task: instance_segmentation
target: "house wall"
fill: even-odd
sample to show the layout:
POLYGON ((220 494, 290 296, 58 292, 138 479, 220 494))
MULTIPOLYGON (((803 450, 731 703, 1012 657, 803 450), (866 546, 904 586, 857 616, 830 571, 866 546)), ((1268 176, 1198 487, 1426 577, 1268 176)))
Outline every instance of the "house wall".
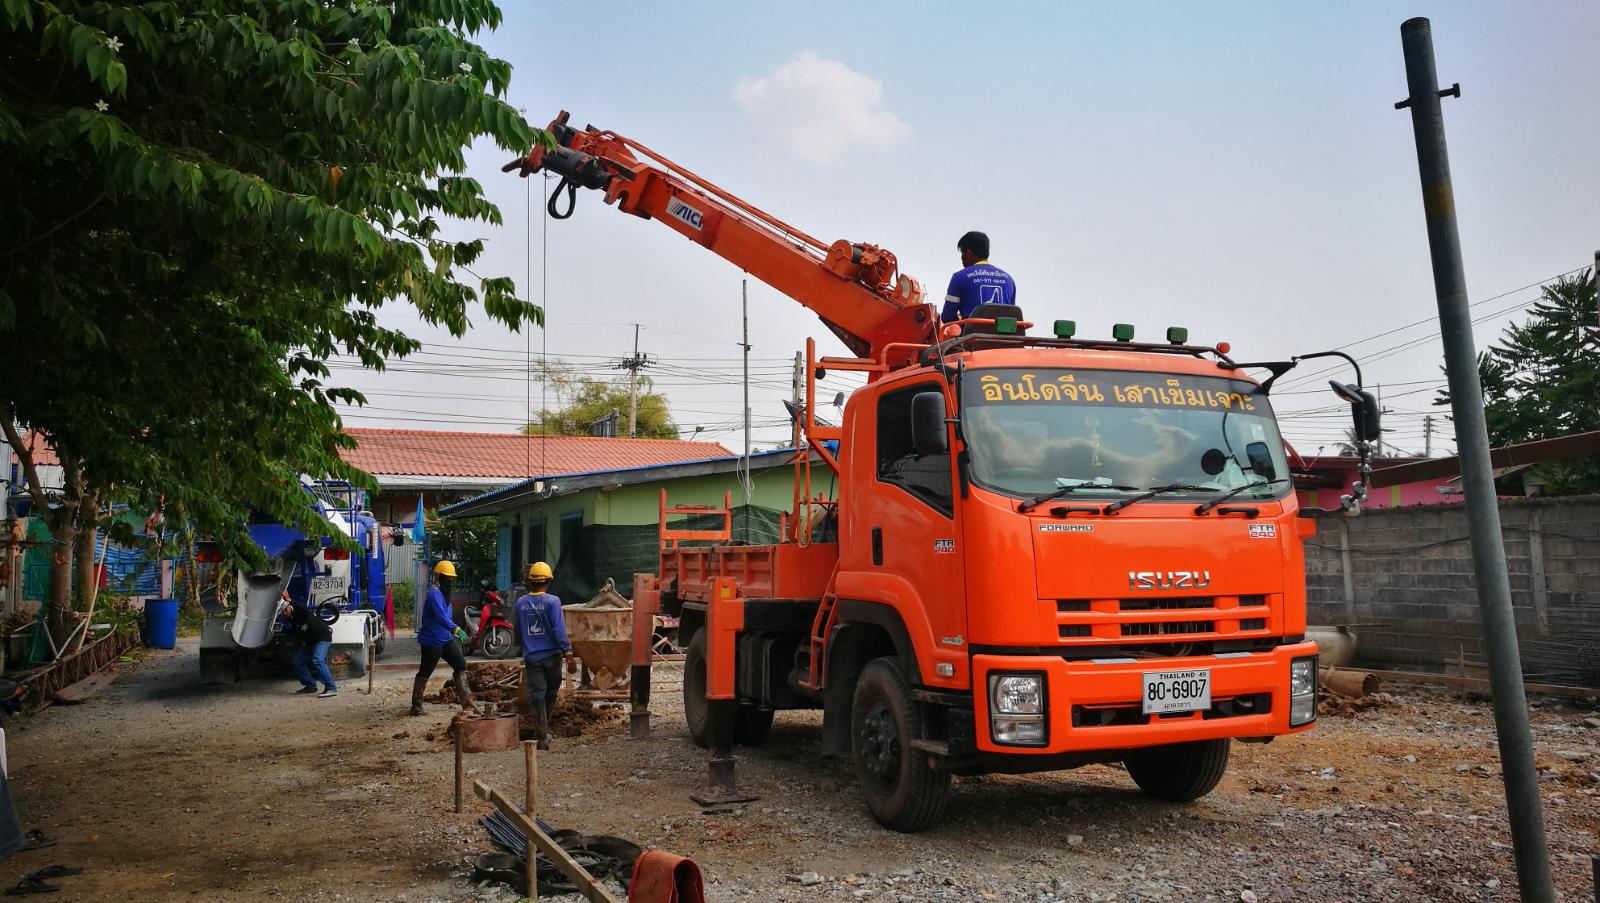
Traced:
MULTIPOLYGON (((1465 505, 1366 510, 1359 518, 1319 517, 1317 534, 1305 544, 1309 622, 1359 625, 1359 659, 1377 666, 1426 670, 1455 669, 1463 658, 1470 669, 1485 660, 1465 505)), ((1502 501, 1500 509, 1512 599, 1526 677, 1532 681, 1600 686, 1600 497, 1502 501)))
MULTIPOLYGON (((659 519, 660 489, 668 489, 668 505, 721 505, 727 492, 732 492, 734 506, 744 505, 743 491, 735 474, 726 473, 626 485, 610 490, 594 488, 540 502, 533 502, 500 514, 501 528, 521 526, 523 547, 520 559, 524 564, 541 559, 554 562, 561 558, 560 523, 564 515, 581 512, 583 525, 601 524, 624 525, 655 524, 659 519), (541 557, 539 550, 529 548, 530 533, 527 527, 542 521, 546 524, 547 545, 541 557)), ((792 508, 793 468, 787 464, 753 472, 752 505, 785 510, 792 508)), ((507 530, 502 529, 501 537, 509 536, 507 530)))

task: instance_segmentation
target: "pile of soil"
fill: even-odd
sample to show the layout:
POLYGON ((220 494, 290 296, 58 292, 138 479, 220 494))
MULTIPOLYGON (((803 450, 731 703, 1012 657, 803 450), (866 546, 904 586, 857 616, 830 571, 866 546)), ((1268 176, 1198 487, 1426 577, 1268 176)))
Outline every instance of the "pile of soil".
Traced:
MULTIPOLYGON (((596 705, 591 699, 567 697, 560 698, 551 719, 550 730, 554 736, 562 738, 577 738, 594 727, 620 721, 623 717, 623 706, 619 703, 603 703, 596 705)), ((446 722, 424 733, 424 739, 437 743, 452 743, 450 723, 446 722)), ((480 697, 479 704, 480 710, 507 713, 518 711, 516 704, 510 700, 496 702, 492 705, 483 703, 480 697)), ((455 696, 452 688, 446 698, 430 698, 430 701, 454 704, 455 696)), ((439 693, 438 697, 446 697, 446 693, 439 693)))
MULTIPOLYGON (((520 661, 510 662, 472 663, 467 670, 467 679, 476 703, 483 708, 504 704, 512 708, 516 705, 520 696, 523 669, 520 661)), ((460 703, 452 681, 447 679, 439 691, 425 696, 426 702, 455 705, 460 703)))
POLYGON ((1359 697, 1347 696, 1336 692, 1322 685, 1318 691, 1318 713, 1320 717, 1353 717, 1360 712, 1385 706, 1395 701, 1395 697, 1385 693, 1374 693, 1359 697))

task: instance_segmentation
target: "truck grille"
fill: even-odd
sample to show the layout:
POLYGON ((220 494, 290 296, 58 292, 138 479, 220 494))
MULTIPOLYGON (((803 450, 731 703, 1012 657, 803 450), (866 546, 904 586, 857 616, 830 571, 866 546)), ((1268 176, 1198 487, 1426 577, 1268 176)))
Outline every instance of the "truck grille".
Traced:
POLYGON ((1059 640, 1066 647, 1127 646, 1129 639, 1170 648, 1173 644, 1264 639, 1281 633, 1282 595, 1249 594, 1233 596, 1190 596, 1056 600, 1055 611, 1059 640))

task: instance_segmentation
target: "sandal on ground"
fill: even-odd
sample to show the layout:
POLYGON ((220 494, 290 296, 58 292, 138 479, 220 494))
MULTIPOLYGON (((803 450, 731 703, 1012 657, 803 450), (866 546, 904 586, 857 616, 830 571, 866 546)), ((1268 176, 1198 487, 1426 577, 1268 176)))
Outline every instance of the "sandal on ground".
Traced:
POLYGON ((26 875, 25 878, 36 880, 45 880, 82 874, 82 868, 55 864, 51 864, 26 875))
POLYGON ((56 839, 48 837, 38 830, 29 830, 24 837, 24 844, 21 851, 38 849, 55 845, 58 841, 56 839))
POLYGON ((17 895, 59 892, 61 888, 55 885, 50 885, 32 878, 25 878, 5 891, 5 895, 17 895))

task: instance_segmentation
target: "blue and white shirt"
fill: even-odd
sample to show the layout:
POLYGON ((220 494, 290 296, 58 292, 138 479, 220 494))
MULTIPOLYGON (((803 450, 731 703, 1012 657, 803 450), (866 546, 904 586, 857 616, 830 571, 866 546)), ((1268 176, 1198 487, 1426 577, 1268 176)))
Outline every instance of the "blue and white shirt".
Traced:
POLYGON ((1014 281, 1009 274, 985 260, 958 271, 951 277, 941 317, 942 322, 950 322, 970 316, 977 306, 988 303, 1015 305, 1016 289, 1014 281))

